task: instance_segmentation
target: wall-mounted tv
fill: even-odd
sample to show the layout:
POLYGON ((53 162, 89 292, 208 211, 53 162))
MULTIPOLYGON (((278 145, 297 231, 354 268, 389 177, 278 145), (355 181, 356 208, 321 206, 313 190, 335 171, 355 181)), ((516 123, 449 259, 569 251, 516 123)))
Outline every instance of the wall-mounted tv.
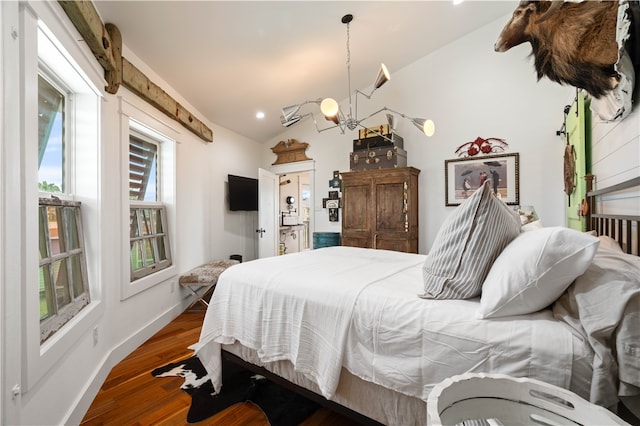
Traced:
POLYGON ((228 188, 229 210, 234 211, 258 211, 258 180, 251 178, 228 174, 228 188))

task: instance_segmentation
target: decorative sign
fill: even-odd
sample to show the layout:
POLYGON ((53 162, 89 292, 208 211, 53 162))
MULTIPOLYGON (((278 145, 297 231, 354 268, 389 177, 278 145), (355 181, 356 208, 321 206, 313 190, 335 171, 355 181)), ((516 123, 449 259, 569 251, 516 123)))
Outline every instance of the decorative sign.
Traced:
POLYGON ((276 161, 272 165, 284 164, 294 162, 312 160, 306 154, 306 150, 309 144, 305 142, 300 142, 294 139, 289 139, 286 141, 281 141, 270 149, 277 155, 276 161))
POLYGON ((474 141, 467 142, 458 147, 455 152, 460 157, 467 157, 474 156, 478 154, 489 154, 503 152, 508 145, 504 139, 496 138, 489 138, 485 139, 478 136, 474 141))

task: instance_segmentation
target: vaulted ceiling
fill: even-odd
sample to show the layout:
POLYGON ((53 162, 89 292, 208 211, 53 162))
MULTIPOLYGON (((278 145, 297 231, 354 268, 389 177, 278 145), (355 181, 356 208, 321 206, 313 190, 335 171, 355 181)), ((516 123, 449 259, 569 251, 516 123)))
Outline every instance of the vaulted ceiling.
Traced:
POLYGON ((283 106, 328 96, 341 100, 348 95, 346 64, 346 26, 341 23, 342 16, 349 13, 355 17, 350 27, 352 90, 368 88, 375 78, 380 62, 384 62, 391 73, 468 33, 510 13, 515 7, 514 1, 492 1, 470 0, 455 6, 451 1, 283 1, 98 1, 94 3, 104 22, 114 24, 119 28, 125 47, 124 56, 136 55, 185 98, 196 115, 257 141, 269 140, 283 130, 279 117, 283 106), (257 111, 263 111, 266 116, 261 120, 256 118, 257 111))

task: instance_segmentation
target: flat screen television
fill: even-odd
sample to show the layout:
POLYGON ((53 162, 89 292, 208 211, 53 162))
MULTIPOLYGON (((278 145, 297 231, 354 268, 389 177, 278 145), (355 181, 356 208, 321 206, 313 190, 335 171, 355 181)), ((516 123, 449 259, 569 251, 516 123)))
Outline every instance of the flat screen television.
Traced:
POLYGON ((258 211, 258 180, 251 178, 228 174, 228 188, 229 210, 234 211, 258 211))

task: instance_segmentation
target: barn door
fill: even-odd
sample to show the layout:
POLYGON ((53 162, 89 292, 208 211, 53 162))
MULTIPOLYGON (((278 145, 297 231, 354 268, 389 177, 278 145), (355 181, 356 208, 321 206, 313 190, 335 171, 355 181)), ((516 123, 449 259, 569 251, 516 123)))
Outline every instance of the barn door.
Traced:
MULTIPOLYGON (((590 150, 591 128, 590 111, 583 92, 578 91, 576 98, 566 117, 566 141, 567 145, 565 151, 565 180, 573 175, 573 191, 566 190, 567 195, 566 214, 568 227, 581 231, 586 231, 586 218, 582 215, 581 205, 586 196, 586 186, 585 175, 591 171, 591 154, 590 150), (573 155, 573 170, 567 168, 570 163, 569 157, 573 155)), ((569 184, 565 183, 565 190, 569 184)))

